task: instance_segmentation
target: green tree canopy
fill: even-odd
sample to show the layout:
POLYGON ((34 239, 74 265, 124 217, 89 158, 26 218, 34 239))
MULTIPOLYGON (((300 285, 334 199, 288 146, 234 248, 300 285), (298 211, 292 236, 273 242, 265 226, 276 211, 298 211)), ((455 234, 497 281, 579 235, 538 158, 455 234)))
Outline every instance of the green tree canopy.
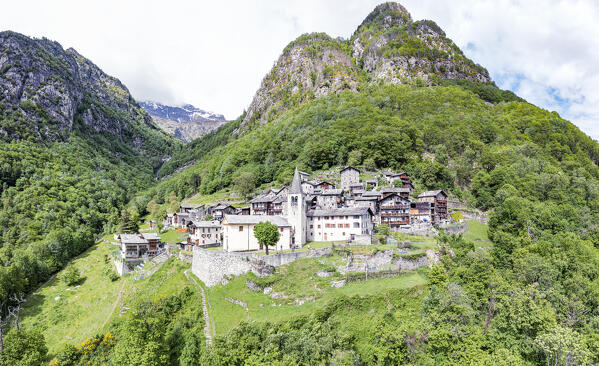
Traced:
POLYGON ((254 235, 258 241, 260 243, 265 246, 267 256, 269 252, 269 246, 275 246, 279 240, 280 234, 277 225, 273 224, 269 222, 261 222, 256 224, 254 228, 254 235))

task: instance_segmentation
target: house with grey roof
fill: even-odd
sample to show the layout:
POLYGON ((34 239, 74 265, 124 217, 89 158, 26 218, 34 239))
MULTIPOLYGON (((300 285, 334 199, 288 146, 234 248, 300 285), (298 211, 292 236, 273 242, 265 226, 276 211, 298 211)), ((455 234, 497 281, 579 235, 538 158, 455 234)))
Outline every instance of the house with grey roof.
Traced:
POLYGON ((316 209, 307 213, 308 220, 307 237, 308 241, 353 241, 359 238, 362 242, 366 237, 368 242, 370 242, 370 238, 373 233, 373 213, 371 209, 367 207, 343 207, 345 208, 321 209, 316 209))
POLYGON ((280 233, 280 237, 276 247, 271 249, 281 250, 290 249, 292 244, 292 227, 286 218, 280 216, 258 215, 225 215, 222 223, 223 245, 223 250, 230 252, 265 250, 265 248, 257 240, 254 235, 254 227, 261 222, 269 222, 276 225, 280 233))
POLYGON ((340 170, 340 184, 343 189, 349 189, 351 184, 360 182, 360 170, 351 166, 347 166, 340 170))

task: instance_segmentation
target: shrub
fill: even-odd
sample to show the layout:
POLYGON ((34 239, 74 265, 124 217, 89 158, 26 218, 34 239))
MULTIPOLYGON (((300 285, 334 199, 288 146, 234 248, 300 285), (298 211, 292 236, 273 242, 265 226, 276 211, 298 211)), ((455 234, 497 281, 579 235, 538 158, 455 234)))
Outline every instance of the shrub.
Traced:
POLYGON ((68 267, 67 267, 62 275, 62 280, 66 285, 70 286, 78 284, 82 279, 82 278, 78 269, 73 265, 72 265, 68 267))

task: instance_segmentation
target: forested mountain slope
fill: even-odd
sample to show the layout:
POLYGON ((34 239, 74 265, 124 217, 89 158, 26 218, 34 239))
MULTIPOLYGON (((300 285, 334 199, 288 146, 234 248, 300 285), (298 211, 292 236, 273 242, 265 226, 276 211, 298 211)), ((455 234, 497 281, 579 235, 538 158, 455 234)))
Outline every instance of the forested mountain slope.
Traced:
MULTIPOLYGON (((479 72, 428 78, 412 77, 399 83, 386 79, 375 82, 363 73, 365 66, 349 58, 335 58, 340 71, 328 84, 340 86, 338 90, 304 98, 287 98, 282 89, 293 77, 276 87, 277 72, 281 59, 297 60, 286 53, 304 41, 316 39, 323 56, 347 54, 337 41, 322 35, 305 37, 288 47, 256 96, 248 113, 189 145, 185 154, 178 154, 158 172, 162 177, 195 159, 197 163, 137 196, 133 203, 142 212, 151 199, 162 205, 172 191, 181 199, 196 193, 209 194, 233 186, 237 176, 252 177, 254 185, 288 183, 295 167, 310 172, 350 163, 369 168, 404 169, 412 175, 417 189, 444 188, 478 208, 490 211, 489 235, 494 247, 482 249, 461 237, 439 236, 442 261, 428 272, 429 286, 391 301, 393 294, 384 299, 343 299, 308 316, 272 324, 246 323, 218 341, 206 355, 212 364, 238 364, 249 358, 258 363, 326 363, 333 359, 342 364, 479 364, 494 365, 591 364, 599 362, 599 182, 599 145, 560 115, 531 105, 511 93, 499 90, 484 77, 487 73, 455 54, 455 63, 479 72), (375 307, 375 301, 387 302, 372 314, 373 323, 363 324, 360 319, 375 307), (339 320, 348 309, 356 309, 355 316, 339 320), (346 78, 354 73, 365 78, 346 78)), ((366 29, 373 32, 397 17, 378 16, 375 11, 351 38, 362 45, 360 33, 366 29)), ((373 73, 385 63, 369 63, 367 50, 360 56, 373 73)), ((314 71, 316 81, 324 76, 314 71)))
POLYGON ((119 80, 103 73, 98 67, 72 49, 64 50, 58 43, 45 39, 33 39, 14 32, 1 32, 0 37, 0 284, 0 296, 3 301, 14 292, 29 291, 94 242, 96 235, 118 223, 121 208, 137 190, 150 187, 154 180, 154 172, 179 144, 156 127, 149 116, 135 101, 119 80))
POLYGON ((271 71, 266 75, 241 124, 242 129, 251 128, 257 120, 261 125, 271 120, 278 114, 297 104, 306 102, 320 96, 345 90, 359 91, 365 83, 378 82, 402 84, 417 80, 428 85, 451 79, 475 81, 486 83, 491 83, 487 70, 466 58, 462 52, 433 21, 413 21, 409 12, 398 3, 385 3, 376 7, 365 19, 349 39, 334 39, 323 33, 304 34, 287 45, 271 71))

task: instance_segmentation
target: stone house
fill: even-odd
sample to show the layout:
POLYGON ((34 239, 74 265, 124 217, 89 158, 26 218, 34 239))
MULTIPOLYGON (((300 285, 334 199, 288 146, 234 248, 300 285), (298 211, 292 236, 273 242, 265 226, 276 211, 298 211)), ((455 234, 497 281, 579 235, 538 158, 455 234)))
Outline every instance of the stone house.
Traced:
POLYGON ((433 215, 433 222, 437 223, 437 222, 449 219, 448 218, 447 201, 448 196, 446 192, 442 190, 435 190, 433 191, 426 191, 422 193, 418 196, 418 202, 431 204, 431 208, 433 215))
POLYGON ((351 184, 360 182, 360 170, 351 166, 347 166, 340 170, 340 185, 342 189, 349 189, 351 184))
POLYGON ((400 227, 406 225, 410 225, 410 212, 411 204, 409 200, 401 196, 397 193, 392 193, 381 198, 378 203, 379 207, 379 220, 380 224, 387 224, 392 231, 399 231, 400 227))
POLYGON ((343 201, 343 191, 340 189, 331 189, 329 190, 324 190, 320 192, 320 193, 316 195, 317 203, 317 207, 322 208, 335 208, 340 207, 343 201))
POLYGON ((223 216, 226 215, 236 214, 237 209, 234 207, 228 204, 224 203, 220 203, 216 205, 211 207, 210 208, 210 212, 209 212, 212 216, 214 220, 223 221, 221 220, 225 217, 223 216))
POLYGON ((144 233, 140 234, 118 234, 117 237, 120 243, 120 254, 122 259, 135 259, 154 256, 159 252, 162 244, 159 235, 155 233, 144 233))
POLYGON ((189 232, 188 243, 194 245, 202 246, 208 244, 216 244, 221 243, 221 223, 217 220, 210 221, 194 221, 188 226, 189 232))

